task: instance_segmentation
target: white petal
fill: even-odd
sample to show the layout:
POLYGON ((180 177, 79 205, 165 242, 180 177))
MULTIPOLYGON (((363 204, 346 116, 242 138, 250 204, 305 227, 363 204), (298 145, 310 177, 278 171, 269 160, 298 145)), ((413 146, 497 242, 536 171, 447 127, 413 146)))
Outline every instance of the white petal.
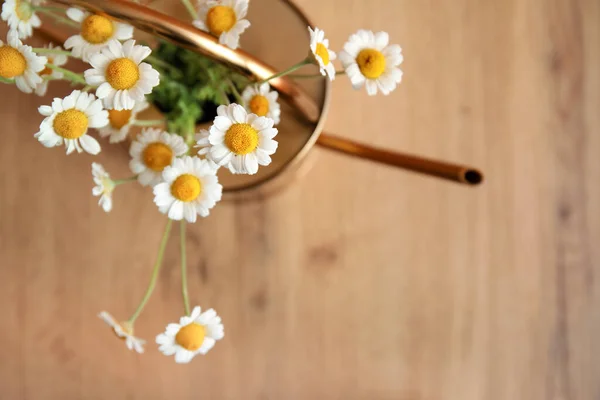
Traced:
POLYGON ((80 143, 84 150, 88 153, 93 155, 97 155, 101 150, 101 148, 97 140, 89 135, 85 134, 79 138, 80 143))
POLYGON ((171 219, 175 220, 179 220, 183 219, 183 202, 179 201, 175 201, 171 206, 168 213, 168 217, 171 219))
POLYGON ((175 359, 176 363, 188 363, 193 359, 194 355, 194 353, 184 349, 179 349, 175 355, 175 359))

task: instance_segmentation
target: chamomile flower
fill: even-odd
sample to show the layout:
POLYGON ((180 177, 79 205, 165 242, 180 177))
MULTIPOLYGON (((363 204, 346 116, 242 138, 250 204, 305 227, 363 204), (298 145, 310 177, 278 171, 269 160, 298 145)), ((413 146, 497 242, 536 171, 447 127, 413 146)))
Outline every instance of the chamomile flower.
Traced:
POLYGON ((215 164, 207 160, 202 160, 197 157, 186 156, 174 160, 172 165, 165 168, 162 175, 163 181, 155 186, 153 190, 155 196, 154 201, 161 213, 167 214, 170 219, 177 220, 185 219, 191 223, 195 223, 198 215, 205 217, 209 215, 209 211, 222 198, 222 187, 218 182, 215 164))
POLYGON ((280 110, 280 106, 278 102, 278 92, 270 90, 270 85, 267 83, 263 83, 262 85, 258 86, 251 85, 246 88, 242 94, 242 98, 245 107, 249 112, 257 115, 260 117, 267 117, 272 119, 275 125, 279 124, 281 111, 280 110))
POLYGON ((22 91, 26 93, 31 93, 42 80, 39 74, 44 69, 47 62, 46 57, 36 55, 30 46, 23 45, 19 39, 16 31, 9 31, 6 44, 0 40, 0 77, 10 79, 14 78, 17 87, 22 91))
POLYGON ((196 144, 197 145, 193 147, 199 148, 197 154, 200 155, 208 156, 211 146, 209 139, 210 135, 210 131, 206 129, 201 129, 195 136, 196 144))
POLYGON ((128 136, 131 126, 135 121, 138 113, 148 108, 149 104, 145 101, 137 102, 132 110, 116 110, 114 109, 108 110, 109 124, 105 127, 98 130, 101 137, 108 137, 110 143, 116 143, 124 141, 128 136))
POLYGON ((72 20, 81 24, 81 29, 80 33, 72 36, 67 39, 64 45, 66 49, 72 49, 72 53, 74 57, 80 58, 88 63, 90 55, 98 52, 105 48, 111 40, 127 40, 133 38, 133 27, 129 25, 117 22, 104 15, 87 13, 76 8, 69 8, 66 15, 72 20))
MULTIPOLYGON (((39 96, 43 96, 46 94, 49 83, 49 80, 44 79, 44 77, 48 77, 51 79, 63 79, 63 73, 59 71, 46 67, 38 74, 42 77, 42 81, 37 85, 35 89, 35 93, 39 96)), ((47 54, 47 60, 48 64, 52 64, 56 66, 62 66, 67 63, 68 59, 67 55, 59 54, 47 54)), ((60 50, 63 49, 59 46, 54 47, 51 43, 44 48, 60 50)))
POLYGON ((45 147, 53 147, 65 144, 67 154, 71 154, 75 150, 80 153, 83 151, 95 155, 99 153, 101 149, 98 141, 88 134, 88 128, 102 128, 108 123, 108 112, 102 108, 102 103, 94 95, 77 90, 62 99, 56 97, 51 106, 42 106, 38 109, 41 114, 46 117, 41 123, 39 132, 34 135, 45 147))
POLYGON ((275 153, 279 143, 272 139, 279 133, 274 126, 273 118, 261 117, 254 114, 248 114, 244 108, 236 104, 218 106, 217 115, 210 129, 209 142, 211 146, 209 152, 210 159, 220 166, 227 166, 230 171, 235 174, 256 174, 259 165, 267 166, 271 163, 271 155, 275 153))
POLYGON ((387 95, 396 88, 397 84, 402 81, 402 71, 397 67, 402 63, 403 59, 401 47, 397 45, 389 45, 389 35, 385 32, 374 33, 366 30, 360 30, 351 36, 339 56, 344 68, 354 88, 359 90, 364 84, 368 94, 372 96, 377 94, 378 90, 387 95))
POLYGON ((135 351, 140 354, 144 352, 144 347, 145 341, 137 337, 133 336, 133 329, 130 324, 126 323, 120 323, 115 320, 113 316, 107 312, 103 311, 97 316, 101 319, 110 327, 112 328, 116 336, 124 341, 128 349, 135 351))
POLYGON ((112 40, 102 51, 90 56, 90 63, 93 68, 85 71, 84 75, 87 83, 93 86, 99 85, 96 91, 98 98, 103 99, 104 104, 107 109, 125 110, 132 110, 137 102, 144 101, 145 95, 151 93, 153 88, 159 84, 159 74, 149 63, 141 62, 151 54, 151 48, 135 44, 135 40, 130 40, 122 44, 116 40, 112 40))
POLYGON ((138 182, 145 186, 153 186, 162 181, 162 174, 164 169, 172 164, 176 157, 179 157, 187 153, 188 147, 182 137, 159 130, 160 129, 147 128, 140 133, 132 143, 130 149, 130 155, 132 158, 129 165, 133 173, 138 175, 138 182))
POLYGON ((224 336, 224 329, 221 319, 213 309, 210 309, 201 314, 201 307, 195 307, 189 317, 188 315, 180 318, 179 324, 173 323, 167 325, 165 332, 160 334, 156 338, 156 343, 159 344, 159 349, 164 355, 169 356, 174 355, 176 363, 188 363, 198 354, 206 354, 215 344, 217 340, 221 340, 224 336))
POLYGON ((314 32, 309 26, 308 28, 310 35, 310 48, 314 58, 320 69, 321 74, 328 77, 332 82, 335 79, 336 71, 332 61, 336 59, 336 53, 329 49, 329 40, 325 38, 325 32, 315 27, 314 32))
POLYGON ((249 0, 204 0, 200 3, 199 12, 199 19, 192 22, 194 26, 219 38, 219 43, 227 46, 233 49, 237 49, 239 45, 239 37, 250 25, 249 21, 245 19, 249 4, 249 0))
POLYGON ((18 34, 19 38, 24 39, 33 35, 33 28, 37 28, 41 25, 41 21, 34 11, 33 5, 30 1, 22 0, 5 0, 2 9, 1 17, 8 25, 11 30, 15 30, 18 34))
POLYGON ((101 164, 97 163, 92 163, 92 173, 94 182, 96 185, 92 191, 93 196, 99 196, 100 198, 98 204, 102 207, 105 212, 110 212, 112 208, 112 193, 115 187, 115 183, 114 182, 101 164))

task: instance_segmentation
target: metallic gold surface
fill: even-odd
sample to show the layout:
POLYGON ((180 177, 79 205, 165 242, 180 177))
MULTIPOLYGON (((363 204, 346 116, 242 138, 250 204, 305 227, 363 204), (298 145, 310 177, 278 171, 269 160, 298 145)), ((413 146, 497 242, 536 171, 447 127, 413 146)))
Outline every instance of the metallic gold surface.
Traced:
MULTIPOLYGON (((274 75, 277 71, 273 68, 240 49, 234 50, 219 44, 216 38, 192 26, 166 14, 161 13, 145 6, 124 0, 53 0, 54 2, 70 6, 77 6, 93 12, 99 12, 107 14, 155 36, 169 41, 181 47, 207 55, 216 60, 227 64, 261 80, 274 75)), ((316 123, 320 115, 319 107, 309 96, 290 80, 284 77, 271 80, 270 84, 279 91, 282 96, 310 122, 316 123)))
MULTIPOLYGON (((238 185, 226 186, 226 191, 233 192, 257 188, 286 170, 295 170, 315 143, 334 151, 384 164, 466 184, 477 185, 483 181, 483 174, 474 168, 371 147, 343 138, 327 135, 320 135, 329 102, 330 83, 326 82, 325 97, 321 106, 299 86, 288 78, 284 77, 271 80, 270 83, 282 96, 302 117, 307 123, 314 126, 314 131, 299 151, 271 176, 251 182, 242 182, 238 185)), ((176 18, 133 2, 122 0, 52 0, 56 3, 84 8, 90 11, 104 13, 129 24, 156 37, 162 38, 187 49, 204 54, 218 61, 226 64, 260 80, 273 75, 277 70, 242 50, 233 50, 219 44, 215 38, 176 18)), ((295 11, 298 17, 307 21, 303 13, 290 1, 282 1, 295 11)))

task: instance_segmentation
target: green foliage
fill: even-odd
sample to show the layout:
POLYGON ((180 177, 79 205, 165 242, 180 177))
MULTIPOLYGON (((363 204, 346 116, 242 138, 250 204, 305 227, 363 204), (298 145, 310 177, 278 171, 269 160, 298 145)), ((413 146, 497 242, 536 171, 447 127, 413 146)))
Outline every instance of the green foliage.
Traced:
POLYGON ((169 131, 177 134, 184 135, 192 129, 196 123, 211 120, 214 116, 218 105, 228 103, 230 99, 237 101, 232 85, 239 91, 246 87, 249 82, 246 77, 226 66, 219 64, 207 57, 162 41, 157 49, 153 51, 153 56, 148 61, 161 73, 161 82, 148 97, 149 101, 156 105, 166 117, 169 131))

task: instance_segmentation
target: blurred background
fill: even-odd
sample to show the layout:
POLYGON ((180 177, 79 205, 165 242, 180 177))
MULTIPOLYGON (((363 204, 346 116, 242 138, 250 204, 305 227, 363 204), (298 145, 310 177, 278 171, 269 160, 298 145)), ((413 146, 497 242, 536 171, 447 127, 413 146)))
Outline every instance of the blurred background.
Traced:
POLYGON ((387 31, 404 52, 404 81, 392 95, 370 98, 363 92, 354 92, 344 76, 335 81, 326 130, 374 145, 479 166, 487 177, 481 187, 466 187, 314 149, 309 161, 313 168, 278 195, 247 202, 222 202, 208 217, 188 229, 189 286, 192 303, 215 308, 224 320, 226 336, 209 354, 183 366, 157 352, 153 337, 181 315, 178 235, 170 240, 157 291, 136 326, 136 334, 150 342, 143 356, 128 351, 96 316, 103 309, 123 320, 132 311, 145 289, 164 225, 147 190, 135 185, 115 193, 115 210, 106 216, 91 195, 90 162, 99 161, 116 176, 128 176, 127 151, 65 157, 62 149, 47 150, 32 138, 41 120, 35 109, 53 96, 64 95, 66 86, 55 85, 44 100, 3 84, 0 90, 0 399, 262 399, 526 400, 539 399, 584 400, 600 399, 600 260, 600 2, 596 0, 299 0, 295 1, 326 34, 337 51, 357 28, 387 31))

